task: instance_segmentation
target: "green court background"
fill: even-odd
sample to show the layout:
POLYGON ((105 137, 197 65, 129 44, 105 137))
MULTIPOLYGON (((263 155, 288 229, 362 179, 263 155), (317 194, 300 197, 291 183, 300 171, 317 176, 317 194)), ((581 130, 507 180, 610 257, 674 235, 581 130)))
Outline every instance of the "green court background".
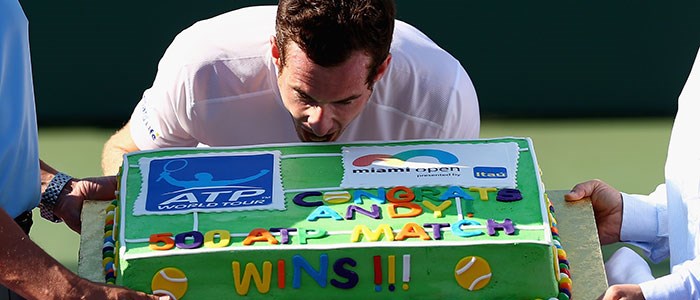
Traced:
MULTIPOLYGON (((491 119, 483 121, 481 137, 528 136, 532 138, 546 188, 553 190, 568 190, 576 183, 594 178, 602 179, 624 191, 632 193, 650 193, 663 179, 663 166, 672 123, 672 118, 641 118, 643 119, 601 120, 513 120, 491 119)), ((86 127, 64 128, 50 128, 42 127, 40 131, 41 158, 61 170, 77 177, 93 176, 100 173, 99 161, 102 145, 113 131, 86 127)), ((31 235, 32 239, 72 270, 77 270, 79 236, 62 225, 51 224, 38 217, 38 210, 34 217, 36 224, 31 235)), ((667 262, 653 268, 657 275, 668 272, 667 262)), ((604 254, 609 255, 615 246, 605 248, 604 254)))

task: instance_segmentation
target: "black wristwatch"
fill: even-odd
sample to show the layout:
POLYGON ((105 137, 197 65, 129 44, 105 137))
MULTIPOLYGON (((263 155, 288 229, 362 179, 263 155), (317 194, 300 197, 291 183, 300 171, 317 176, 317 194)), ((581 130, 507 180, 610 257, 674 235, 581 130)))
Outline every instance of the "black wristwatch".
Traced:
POLYGON ((52 179, 45 190, 41 195, 40 202, 38 206, 40 209, 40 214, 43 218, 52 222, 57 223, 64 221, 54 214, 54 209, 58 201, 59 196, 61 192, 65 186, 72 178, 72 177, 61 172, 57 172, 52 179))

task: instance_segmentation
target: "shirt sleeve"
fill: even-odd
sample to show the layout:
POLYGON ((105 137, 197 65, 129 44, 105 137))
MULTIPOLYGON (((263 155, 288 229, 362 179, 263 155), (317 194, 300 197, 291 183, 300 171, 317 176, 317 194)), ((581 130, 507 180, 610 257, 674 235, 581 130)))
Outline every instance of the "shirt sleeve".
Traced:
POLYGON ((143 96, 132 114, 130 121, 131 135, 134 142, 141 150, 169 147, 181 147, 196 146, 199 142, 190 134, 192 125, 191 102, 189 88, 189 72, 187 68, 187 46, 182 37, 178 36, 169 47, 158 64, 158 70, 152 86, 144 92, 143 96))
POLYGON ((669 256, 668 227, 668 221, 666 199, 666 189, 664 184, 658 186, 654 192, 649 195, 635 195, 622 193, 623 199, 623 216, 620 237, 621 241, 629 243, 638 247, 654 262, 657 263, 669 256))
POLYGON ((130 131, 132 139, 138 148, 142 150, 146 150, 169 147, 184 147, 197 145, 197 143, 183 128, 180 124, 177 118, 171 118, 172 114, 163 111, 144 98, 137 105, 132 114, 130 121, 130 131))
POLYGON ((479 137, 480 131, 480 115, 477 95, 473 83, 464 68, 459 65, 456 71, 455 81, 453 85, 453 93, 451 97, 453 101, 451 101, 450 106, 445 118, 444 129, 440 138, 451 139, 474 139, 479 137))
POLYGON ((700 259, 696 259, 684 262, 684 263, 673 268, 671 274, 649 281, 640 284, 644 296, 646 300, 686 299, 700 299, 700 283, 698 279, 700 276, 700 259))

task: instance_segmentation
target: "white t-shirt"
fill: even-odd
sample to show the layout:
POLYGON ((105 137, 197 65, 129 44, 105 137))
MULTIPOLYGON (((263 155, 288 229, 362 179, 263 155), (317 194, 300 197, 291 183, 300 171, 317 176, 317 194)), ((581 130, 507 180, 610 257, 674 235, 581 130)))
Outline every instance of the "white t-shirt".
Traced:
MULTIPOLYGON (((290 114, 283 105, 277 84, 277 70, 272 58, 269 39, 274 33, 276 6, 259 6, 236 10, 195 24, 178 35, 166 51, 158 66, 158 71, 152 87, 145 91, 131 118, 131 135, 140 149, 199 145, 228 146, 291 142, 299 142, 290 114)), ((397 20, 391 48, 392 59, 385 75, 376 85, 367 105, 357 118, 351 122, 338 141, 346 141, 424 139, 465 139, 478 137, 480 123, 477 96, 469 77, 458 61, 415 28, 397 20)))
POLYGON ((40 185, 37 131, 28 35, 28 22, 17 0, 0 0, 0 103, 2 107, 0 111, 0 164, 0 206, 13 218, 24 212, 37 206, 40 199, 40 185))

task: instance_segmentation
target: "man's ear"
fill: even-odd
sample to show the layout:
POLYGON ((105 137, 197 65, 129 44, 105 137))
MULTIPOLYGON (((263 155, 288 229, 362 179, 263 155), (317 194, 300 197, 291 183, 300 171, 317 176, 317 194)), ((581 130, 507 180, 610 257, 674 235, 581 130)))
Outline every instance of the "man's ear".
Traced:
POLYGON ((275 65, 277 66, 278 70, 281 70, 281 63, 280 52, 277 46, 277 43, 276 38, 274 35, 270 37, 271 54, 274 60, 275 65))
POLYGON ((377 74, 375 76, 374 82, 376 82, 380 79, 381 79, 388 69, 389 64, 391 60, 391 54, 388 54, 387 57, 381 65, 380 64, 377 70, 377 74))

